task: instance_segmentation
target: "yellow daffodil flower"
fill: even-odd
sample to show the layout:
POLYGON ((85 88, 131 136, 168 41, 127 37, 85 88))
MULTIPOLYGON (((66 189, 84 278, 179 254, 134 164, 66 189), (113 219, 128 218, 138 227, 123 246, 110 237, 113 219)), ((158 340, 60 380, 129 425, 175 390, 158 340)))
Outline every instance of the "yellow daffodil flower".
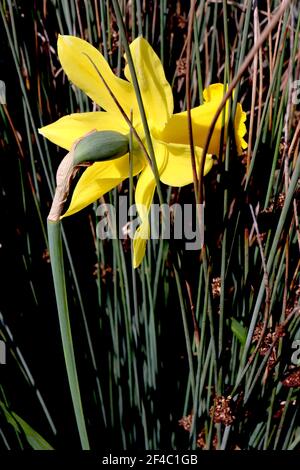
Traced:
MULTIPOLYGON (((128 65, 124 68, 125 80, 116 76, 100 52, 84 40, 71 36, 58 36, 58 55, 63 68, 70 81, 82 90, 105 111, 90 112, 67 115, 55 122, 40 129, 39 132, 55 144, 70 150, 74 142, 92 130, 105 131, 115 131, 125 135, 129 135, 129 127, 112 96, 115 96, 128 117, 132 116, 133 125, 145 146, 146 142, 138 105, 128 65), (111 92, 111 94, 101 81, 93 63, 101 73, 111 92)), ((173 115, 173 97, 171 88, 166 79, 163 67, 158 57, 146 40, 140 37, 131 42, 130 48, 151 135, 160 180, 167 185, 180 187, 193 182, 186 112, 173 115)), ((70 205, 64 216, 76 213, 118 185, 130 175, 129 159, 128 154, 113 160, 97 162, 93 164, 84 171, 75 188, 70 205)), ((156 186, 153 172, 144 155, 139 143, 134 138, 133 145, 133 175, 140 174, 136 187, 135 200, 140 217, 141 224, 135 233, 133 261, 135 267, 139 266, 143 258, 149 233, 148 215, 156 186)), ((202 151, 211 121, 223 97, 225 87, 221 84, 213 84, 204 91, 204 104, 191 110, 197 168, 202 158, 202 151)), ((247 145, 243 138, 246 132, 245 121, 246 117, 240 104, 238 104, 234 125, 237 150, 239 154, 247 145)), ((212 154, 219 154, 223 117, 219 117, 209 147, 210 154, 206 155, 204 174, 208 173, 213 165, 212 154)))

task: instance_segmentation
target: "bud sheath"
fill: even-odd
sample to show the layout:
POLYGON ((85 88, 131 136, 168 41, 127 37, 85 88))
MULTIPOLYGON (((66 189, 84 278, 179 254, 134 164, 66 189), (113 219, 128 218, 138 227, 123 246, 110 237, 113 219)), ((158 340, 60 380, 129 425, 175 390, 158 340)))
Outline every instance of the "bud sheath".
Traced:
POLYGON ((127 136, 114 131, 96 131, 79 140, 75 147, 73 156, 74 165, 79 165, 85 162, 98 162, 112 160, 120 157, 129 152, 129 141, 127 136))

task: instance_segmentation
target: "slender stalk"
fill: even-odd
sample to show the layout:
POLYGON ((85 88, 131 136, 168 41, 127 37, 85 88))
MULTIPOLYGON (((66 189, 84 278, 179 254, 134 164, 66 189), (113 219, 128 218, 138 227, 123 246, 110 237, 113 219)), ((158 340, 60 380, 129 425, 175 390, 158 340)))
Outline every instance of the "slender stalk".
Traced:
POLYGON ((191 384, 192 398, 194 402, 195 396, 195 378, 193 362, 192 353, 191 343, 188 325, 185 308, 180 279, 179 274, 177 270, 174 265, 174 271, 179 298, 184 330, 188 360, 190 373, 191 384))
POLYGON ((88 437, 82 404, 78 378, 74 350, 71 329, 68 306, 63 258, 63 254, 61 232, 61 221, 48 221, 47 228, 48 228, 49 250, 57 305, 59 318, 60 329, 66 368, 76 421, 82 449, 89 450, 90 446, 88 437))

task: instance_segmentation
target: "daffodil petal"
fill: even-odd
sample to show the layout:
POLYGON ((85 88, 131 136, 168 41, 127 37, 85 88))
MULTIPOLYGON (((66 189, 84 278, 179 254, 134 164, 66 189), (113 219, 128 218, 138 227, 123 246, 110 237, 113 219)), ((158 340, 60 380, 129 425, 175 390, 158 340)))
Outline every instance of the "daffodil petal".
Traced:
POLYGON ((57 145, 66 149, 70 150, 75 141, 90 131, 95 130, 102 131, 106 130, 119 132, 123 134, 128 134, 128 126, 122 118, 118 119, 115 114, 100 111, 98 112, 78 113, 67 115, 54 122, 39 129, 39 133, 57 145))
POLYGON ((150 230, 150 226, 148 218, 150 208, 153 198, 156 185, 152 170, 148 164, 139 177, 136 188, 135 197, 136 206, 141 220, 141 224, 136 231, 133 242, 133 261, 134 269, 140 265, 145 254, 147 239, 148 241, 150 230))
MULTIPOLYGON (((124 180, 129 177, 130 172, 129 159, 128 155, 124 155, 124 156, 112 161, 95 163, 84 171, 74 190, 70 205, 63 217, 71 215, 81 210, 99 198, 122 182, 124 180)), ((134 156, 133 175, 138 174, 143 168, 145 163, 143 157, 136 155, 134 156)))
MULTIPOLYGON (((156 142, 156 152, 158 146, 164 149, 166 156, 166 161, 163 169, 160 174, 160 180, 164 183, 171 186, 180 187, 187 185, 193 182, 193 174, 191 160, 190 145, 174 144, 167 144, 163 142, 156 142)), ((213 165, 213 160, 211 155, 207 153, 204 168, 204 175, 206 175, 211 169, 213 165)), ((195 147, 195 151, 197 175, 199 171, 199 166, 202 159, 202 149, 198 147, 195 147)))
MULTIPOLYGON (((139 266, 145 254, 147 240, 148 240, 150 231, 149 218, 149 211, 153 198, 156 185, 155 179, 153 171, 149 165, 147 165, 140 175, 137 184, 135 194, 135 201, 141 222, 140 226, 136 230, 133 242, 133 264, 135 268, 139 266)), ((158 171, 160 175, 166 165, 167 152, 166 148, 153 139, 153 143, 158 171)))
POLYGON ((147 241, 149 237, 149 222, 148 225, 144 225, 143 227, 139 227, 136 231, 134 236, 133 245, 133 267, 135 268, 139 267, 145 255, 147 241))
POLYGON ((237 147, 237 151, 238 155, 241 155, 243 150, 247 148, 248 146, 247 142, 245 141, 244 137, 247 132, 247 129, 245 124, 246 120, 246 114, 242 109, 242 107, 240 103, 238 103, 237 106, 235 118, 235 138, 237 147))
MULTIPOLYGON (((191 114, 194 140, 195 145, 203 148, 205 144, 212 120, 217 110, 224 95, 224 86, 221 84, 213 84, 203 91, 204 100, 203 104, 191 110, 191 114)), ((187 112, 174 114, 169 121, 164 129, 159 135, 160 140, 171 143, 189 144, 189 138, 187 112)), ((223 124, 227 125, 228 121, 228 102, 225 107, 225 120, 222 112, 219 117, 215 126, 212 137, 209 144, 208 152, 212 154, 219 155, 223 124)), ((238 104, 235 120, 235 134, 238 153, 240 153, 240 149, 246 145, 245 141, 242 139, 246 132, 246 128, 244 123, 245 119, 245 115, 240 104, 238 104)), ((224 138, 227 138, 225 133, 224 138)))
POLYGON ((123 108, 129 116, 131 108, 135 107, 136 100, 132 85, 128 82, 116 76, 103 56, 97 49, 87 42, 77 37, 65 35, 59 35, 58 40, 58 55, 62 66, 70 81, 82 90, 94 101, 107 111, 116 112, 120 117, 120 113, 115 103, 88 57, 93 61, 111 90, 116 97, 123 108))
MULTIPOLYGON (((163 67, 161 61, 148 42, 143 37, 139 37, 130 44, 130 49, 141 93, 146 114, 149 124, 151 128, 162 129, 170 118, 173 112, 173 97, 171 88, 166 79, 163 67)), ((126 65, 124 72, 127 79, 132 82, 130 71, 128 65, 126 65)))

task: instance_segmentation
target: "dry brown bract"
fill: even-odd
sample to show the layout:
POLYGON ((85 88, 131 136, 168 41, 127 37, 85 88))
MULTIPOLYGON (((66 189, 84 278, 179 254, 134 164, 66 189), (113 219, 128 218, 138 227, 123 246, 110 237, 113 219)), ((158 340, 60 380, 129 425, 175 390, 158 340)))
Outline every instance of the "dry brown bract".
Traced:
POLYGON ((212 290, 213 298, 215 298, 220 297, 221 291, 221 278, 219 277, 215 278, 213 278, 212 281, 211 286, 212 284, 212 290))
POLYGON ((183 417, 178 421, 179 426, 183 427, 184 430, 190 432, 192 421, 192 415, 190 414, 188 415, 183 417))
POLYGON ((210 416, 214 418, 213 419, 214 423, 222 423, 226 425, 227 426, 232 424, 235 418, 234 414, 233 416, 231 401, 231 397, 217 396, 214 400, 214 404, 210 409, 210 416))
MULTIPOLYGON (((272 332, 271 328, 268 330, 263 339, 259 349, 259 354, 264 357, 269 351, 275 339, 277 338, 277 340, 285 335, 282 326, 278 325, 280 326, 276 326, 275 331, 272 332)), ((263 324, 259 323, 256 327, 252 339, 252 343, 256 343, 260 340, 263 329, 263 324)), ((275 347, 273 347, 267 365, 268 371, 275 365, 277 357, 275 347)))
POLYGON ((282 384, 286 387, 290 388, 295 387, 300 387, 300 368, 297 368, 297 369, 287 376, 282 382, 282 384))

